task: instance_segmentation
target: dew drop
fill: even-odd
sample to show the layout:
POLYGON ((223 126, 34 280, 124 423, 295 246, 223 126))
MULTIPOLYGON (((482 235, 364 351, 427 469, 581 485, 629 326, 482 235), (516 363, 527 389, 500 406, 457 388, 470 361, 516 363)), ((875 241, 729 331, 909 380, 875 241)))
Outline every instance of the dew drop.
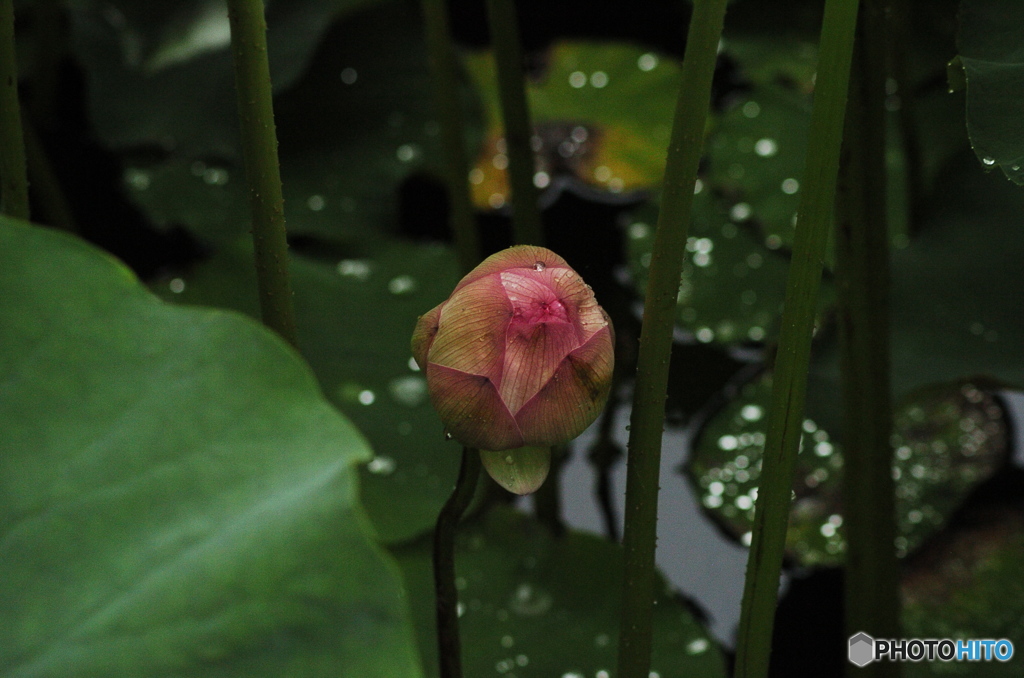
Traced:
POLYGON ((658 64, 658 60, 657 56, 651 53, 645 53, 638 58, 637 65, 641 71, 648 72, 654 69, 658 64))
POLYGON ((229 173, 226 169, 220 168, 207 168, 203 173, 202 178, 205 183, 212 186, 218 186, 226 184, 229 179, 229 173))
POLYGON ((542 271, 546 269, 546 264, 542 261, 536 261, 533 267, 535 271, 542 271))
POLYGON ((752 212, 751 206, 746 203, 736 203, 730 210, 730 218, 735 221, 743 221, 747 219, 751 216, 752 212))
POLYGON ((778 150, 778 144, 774 139, 768 138, 762 138, 755 143, 754 147, 755 153, 759 156, 767 158, 775 155, 778 150))
POLYGON ((447 442, 453 439, 453 436, 449 431, 445 430, 443 436, 444 434, 444 438, 447 442))
POLYGON ((307 206, 310 210, 315 212, 322 211, 326 205, 326 201, 324 196, 317 194, 309 197, 307 201, 307 206))
POLYGON ((367 464, 367 470, 371 473, 378 475, 388 475, 394 472, 396 465, 395 459, 385 456, 377 456, 367 464))
POLYGON ((396 155, 399 161, 404 162, 409 162, 416 158, 419 152, 417 146, 413 144, 402 144, 396 151, 396 155))
POLYGON ((758 405, 752 404, 748 404, 741 409, 740 415, 744 420, 752 422, 760 420, 763 415, 763 408, 758 405))
POLYGON ((143 170, 135 168, 131 168, 125 171, 124 179, 126 183, 136 190, 145 190, 149 187, 151 182, 150 175, 143 170))
POLYGON ((394 400, 408 407, 416 407, 425 401, 427 394, 427 388, 425 379, 418 375, 407 375, 391 380, 389 387, 389 391, 394 400))
POLYGON ((353 278, 359 281, 365 281, 370 276, 371 270, 370 262, 363 260, 346 259, 341 261, 336 265, 339 275, 353 278))
POLYGON ((648 224, 641 222, 636 222, 629 227, 629 235, 632 239, 637 240, 645 238, 649 235, 650 229, 648 224))
POLYGON ((996 162, 994 158, 989 157, 985 156, 987 157, 983 157, 981 161, 985 166, 990 167, 994 166, 996 162))
POLYGON ((416 289, 416 281, 411 275, 400 275, 390 280, 388 284, 388 290, 393 294, 398 295, 410 293, 416 289))

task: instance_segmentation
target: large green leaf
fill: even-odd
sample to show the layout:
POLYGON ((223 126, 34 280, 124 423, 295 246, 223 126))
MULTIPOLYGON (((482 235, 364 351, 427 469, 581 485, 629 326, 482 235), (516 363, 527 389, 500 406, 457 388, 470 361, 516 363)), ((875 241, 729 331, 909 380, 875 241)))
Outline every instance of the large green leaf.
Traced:
POLYGON ((310 371, 284 342, 257 324, 231 312, 169 306, 152 297, 124 266, 73 237, 0 218, 0 540, 0 676, 125 676, 417 676, 420 672, 397 572, 368 536, 368 522, 359 504, 354 466, 371 455, 363 437, 324 400, 310 371))
MULTIPOLYGON (((328 397, 350 417, 371 442, 377 455, 364 469, 362 497, 380 536, 387 541, 408 539, 431 528, 456 479, 460 448, 453 442, 445 441, 441 424, 427 397, 426 382, 411 360, 410 340, 417 317, 445 299, 458 280, 456 263, 450 249, 438 246, 419 246, 389 241, 354 252, 336 255, 328 261, 293 255, 290 266, 300 345, 328 397)), ((184 279, 176 278, 162 286, 162 294, 187 302, 233 308, 258 316, 251 248, 245 243, 204 263, 184 279)))
POLYGON ((1019 124, 1024 112, 1024 13, 1016 0, 963 0, 960 11, 959 56, 966 78, 967 127, 973 147, 983 165, 989 168, 999 166, 1009 178, 1019 185, 1024 183, 1024 128, 1019 124))
MULTIPOLYGON (((478 523, 461 528, 456 551, 458 607, 466 676, 500 675, 506 678, 578 678, 609 675, 615 671, 621 605, 622 547, 595 536, 573 531, 557 539, 541 524, 505 508, 492 511, 478 523)), ((654 602, 654 633, 651 676, 713 678, 726 675, 721 651, 685 606, 659 576, 654 602)), ((393 550, 403 570, 413 604, 421 651, 428 675, 437 675, 437 652, 429 539, 393 550)))
MULTIPOLYGON (((1024 239, 1019 236, 1024 223, 1024 196, 1011 184, 984 173, 966 153, 956 157, 939 177, 929 198, 927 215, 919 234, 907 248, 892 253, 891 329, 892 385, 898 399, 923 386, 972 378, 987 388, 1005 387, 1013 389, 1024 387, 1024 332, 1019 315, 1024 305, 1024 287, 1020 283, 1020 263, 1024 254, 1024 239)), ((834 337, 826 337, 813 355, 809 380, 808 413, 814 419, 834 428, 838 410, 838 347, 834 337)))

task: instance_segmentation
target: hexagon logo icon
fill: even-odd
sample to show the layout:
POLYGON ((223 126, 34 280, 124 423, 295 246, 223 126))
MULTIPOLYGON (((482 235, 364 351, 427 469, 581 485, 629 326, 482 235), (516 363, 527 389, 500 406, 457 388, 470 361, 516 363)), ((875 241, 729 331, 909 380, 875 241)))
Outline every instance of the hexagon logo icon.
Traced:
POLYGON ((848 658, 850 662, 859 667, 863 667, 873 661, 874 639, 862 631, 849 638, 848 658))

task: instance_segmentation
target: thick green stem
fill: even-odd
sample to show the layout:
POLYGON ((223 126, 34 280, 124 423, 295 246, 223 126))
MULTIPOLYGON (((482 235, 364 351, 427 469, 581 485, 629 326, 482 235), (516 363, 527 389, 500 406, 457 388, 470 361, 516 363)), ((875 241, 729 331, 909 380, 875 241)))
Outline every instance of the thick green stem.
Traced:
POLYGON ((766 440, 737 641, 735 677, 762 678, 768 674, 771 641, 790 504, 793 473, 801 436, 812 335, 835 192, 858 7, 857 0, 826 0, 819 50, 819 59, 804 178, 804 190, 798 213, 794 247, 774 369, 772 399, 768 416, 766 440))
POLYGON ((440 512, 434 534, 434 548, 433 555, 437 633, 438 641, 440 678, 462 678, 461 649, 458 615, 458 595, 455 580, 454 550, 456 530, 459 522, 473 498, 481 468, 481 459, 478 449, 464 447, 459 475, 453 492, 440 512))
POLYGON ((15 53, 13 0, 0 0, 0 211, 11 216, 27 220, 29 216, 28 184, 24 140, 18 91, 18 80, 15 53))
MULTIPOLYGON (((885 113, 886 39, 884 8, 878 0, 867 0, 863 3, 852 71, 837 202, 836 239, 840 345, 843 404, 844 480, 844 528, 846 533, 845 606, 847 637, 863 631, 874 637, 899 638, 899 575, 894 543, 896 534, 891 442, 892 417, 888 320, 889 250, 886 218, 885 113)), ((849 664, 848 674, 876 678, 900 675, 899 663, 875 662, 861 669, 849 664)))
POLYGON ((711 86, 727 0, 696 0, 692 14, 681 77, 681 84, 667 159, 661 205, 647 287, 629 439, 623 544, 624 548, 623 609, 617 675, 623 678, 648 678, 651 657, 658 484, 668 368, 679 285, 695 185, 710 100, 711 86))
POLYGON ((283 198, 266 42, 266 25, 263 0, 229 0, 228 5, 240 121, 242 147, 249 190, 258 289, 263 322, 294 346, 298 344, 288 272, 288 248, 285 228, 283 198))
POLYGON ((467 274, 480 260, 479 238, 476 230, 468 180, 468 168, 463 119, 453 43, 451 38, 445 0, 422 0, 428 58, 433 86, 435 110, 438 115, 442 147, 442 157, 450 204, 450 224, 461 269, 467 274))
POLYGON ((505 133, 505 140, 512 199, 512 220, 516 244, 544 245, 542 222, 538 205, 537 190, 534 183, 535 163, 531 141, 533 133, 525 89, 523 70, 523 57, 514 0, 486 0, 492 47, 496 64, 499 94, 505 133))

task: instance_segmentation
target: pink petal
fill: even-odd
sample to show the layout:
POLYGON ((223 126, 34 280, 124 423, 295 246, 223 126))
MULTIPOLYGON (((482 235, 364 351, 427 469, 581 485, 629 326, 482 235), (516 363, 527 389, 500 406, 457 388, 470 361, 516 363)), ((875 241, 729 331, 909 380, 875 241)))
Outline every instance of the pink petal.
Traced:
POLYGON ((570 268, 560 268, 556 267, 529 273, 534 279, 547 285, 565 308, 569 319, 577 329, 579 344, 583 344, 604 326, 604 317, 591 289, 575 271, 570 268))
POLYGON ((469 374, 431 363, 426 368, 428 387, 432 403, 450 434, 464 445, 489 450, 505 450, 523 446, 523 437, 514 419, 499 397, 496 387, 487 377, 469 374))
POLYGON ((440 330, 434 340, 428 356, 430 363, 445 366, 465 373, 488 377, 496 386, 502 382, 502 365, 505 352, 506 331, 513 314, 513 308, 497 276, 488 276, 455 292, 445 304, 440 317, 440 330))
POLYGON ((485 276, 517 268, 534 269, 539 261, 545 267, 569 267, 564 259, 546 248, 526 245, 512 247, 492 255, 487 258, 462 279, 456 287, 456 291, 485 276))
POLYGON ((419 317, 412 337, 411 344, 412 355, 418 366, 422 369, 426 367, 429 350, 438 331, 440 314, 444 302, 419 317))
POLYGON ((574 326, 566 322, 513 323, 509 327, 507 338, 504 370, 500 384, 500 393, 507 407, 514 414, 543 387, 548 383, 564 360, 579 344, 574 326))
POLYGON ((585 344, 568 355, 548 383, 517 413, 516 418, 527 445, 554 445, 563 443, 577 436, 594 420, 606 403, 611 386, 614 358, 610 325, 600 330, 585 344))

